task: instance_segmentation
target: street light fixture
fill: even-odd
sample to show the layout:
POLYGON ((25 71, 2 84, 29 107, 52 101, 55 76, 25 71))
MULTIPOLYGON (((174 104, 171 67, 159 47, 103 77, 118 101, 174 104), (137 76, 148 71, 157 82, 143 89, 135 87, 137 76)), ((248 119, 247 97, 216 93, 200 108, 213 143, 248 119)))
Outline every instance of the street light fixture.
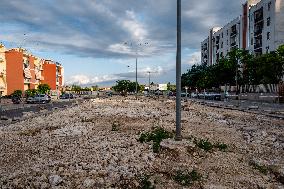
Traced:
POLYGON ((137 79, 138 81, 137 71, 138 55, 138 48, 139 46, 143 46, 143 45, 145 46, 150 44, 147 42, 143 44, 144 43, 140 43, 136 44, 136 45, 131 42, 132 43, 129 43, 125 42, 124 45, 127 45, 132 48, 133 47, 135 48, 136 54, 136 62, 135 60, 136 64, 136 77, 135 92, 135 97, 137 101, 138 96, 137 98, 138 90, 138 83, 137 79))

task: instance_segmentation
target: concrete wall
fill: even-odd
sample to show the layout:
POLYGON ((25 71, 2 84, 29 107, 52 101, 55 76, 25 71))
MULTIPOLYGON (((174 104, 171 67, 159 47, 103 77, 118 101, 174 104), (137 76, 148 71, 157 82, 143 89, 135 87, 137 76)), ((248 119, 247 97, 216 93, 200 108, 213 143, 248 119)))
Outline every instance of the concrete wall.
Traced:
POLYGON ((41 82, 44 84, 48 84, 51 88, 51 90, 56 90, 56 64, 51 64, 47 62, 46 61, 43 65, 43 74, 44 80, 41 82))
POLYGON ((24 91, 24 85, 23 66, 23 52, 21 52, 14 50, 10 50, 5 53, 6 60, 7 66, 6 74, 7 82, 7 95, 13 94, 12 93, 16 90, 20 90, 24 91))

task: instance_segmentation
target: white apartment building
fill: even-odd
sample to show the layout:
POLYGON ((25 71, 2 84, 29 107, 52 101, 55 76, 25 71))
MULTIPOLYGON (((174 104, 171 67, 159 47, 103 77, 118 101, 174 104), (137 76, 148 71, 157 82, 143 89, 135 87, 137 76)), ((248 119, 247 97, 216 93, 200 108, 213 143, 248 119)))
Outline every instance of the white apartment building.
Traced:
POLYGON ((274 51, 282 44, 284 44, 284 0, 263 0, 258 3, 249 9, 249 43, 250 41, 249 48, 250 52, 256 54, 264 54, 269 52, 274 51))
POLYGON ((229 51, 235 48, 240 48, 250 50, 251 53, 256 54, 261 54, 274 51, 281 45, 284 44, 284 0, 248 0, 243 6, 242 15, 233 20, 221 28, 214 28, 210 30, 209 35, 201 44, 201 63, 208 65, 216 64, 221 57, 225 57, 229 51))

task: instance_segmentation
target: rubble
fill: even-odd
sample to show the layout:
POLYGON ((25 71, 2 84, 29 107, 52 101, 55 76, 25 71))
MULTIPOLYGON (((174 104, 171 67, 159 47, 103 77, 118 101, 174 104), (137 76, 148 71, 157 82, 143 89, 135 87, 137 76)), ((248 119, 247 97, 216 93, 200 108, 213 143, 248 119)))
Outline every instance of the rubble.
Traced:
POLYGON ((156 100, 143 98, 137 101, 129 98, 115 97, 108 99, 101 99, 87 100, 75 106, 61 110, 57 110, 50 114, 32 118, 29 112, 24 119, 0 128, 0 188, 25 188, 29 186, 36 188, 48 188, 52 187, 69 188, 139 188, 139 176, 148 175, 151 182, 158 188, 179 188, 183 187, 173 180, 173 176, 177 171, 190 170, 195 170, 202 176, 201 180, 192 184, 187 188, 283 188, 284 142, 283 138, 284 134, 283 120, 232 110, 227 110, 206 106, 188 101, 183 103, 182 120, 182 128, 183 140, 165 139, 160 143, 161 149, 158 153, 153 153, 152 142, 140 143, 138 140, 141 133, 150 131, 155 126, 161 127, 170 132, 175 132, 175 102, 167 99, 156 100), (194 138, 207 140, 214 144, 223 144, 229 147, 223 151, 213 148, 207 152, 194 143, 194 138), (267 175, 260 171, 262 167, 267 169, 267 175), (112 129, 114 124, 117 129, 112 129))

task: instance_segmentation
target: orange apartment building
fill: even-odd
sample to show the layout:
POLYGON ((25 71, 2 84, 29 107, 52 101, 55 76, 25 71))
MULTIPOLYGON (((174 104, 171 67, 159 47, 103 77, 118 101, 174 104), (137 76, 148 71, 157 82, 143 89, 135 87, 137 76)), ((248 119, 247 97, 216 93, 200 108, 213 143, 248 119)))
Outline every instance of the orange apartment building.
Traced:
POLYGON ((24 49, 18 48, 6 50, 2 44, 0 44, 0 91, 1 95, 8 95, 12 94, 16 90, 20 90, 24 91, 30 89, 37 89, 39 84, 47 84, 51 87, 51 91, 53 95, 58 95, 62 88, 63 82, 63 69, 62 65, 56 62, 49 60, 45 60, 35 56, 29 53, 24 49))

